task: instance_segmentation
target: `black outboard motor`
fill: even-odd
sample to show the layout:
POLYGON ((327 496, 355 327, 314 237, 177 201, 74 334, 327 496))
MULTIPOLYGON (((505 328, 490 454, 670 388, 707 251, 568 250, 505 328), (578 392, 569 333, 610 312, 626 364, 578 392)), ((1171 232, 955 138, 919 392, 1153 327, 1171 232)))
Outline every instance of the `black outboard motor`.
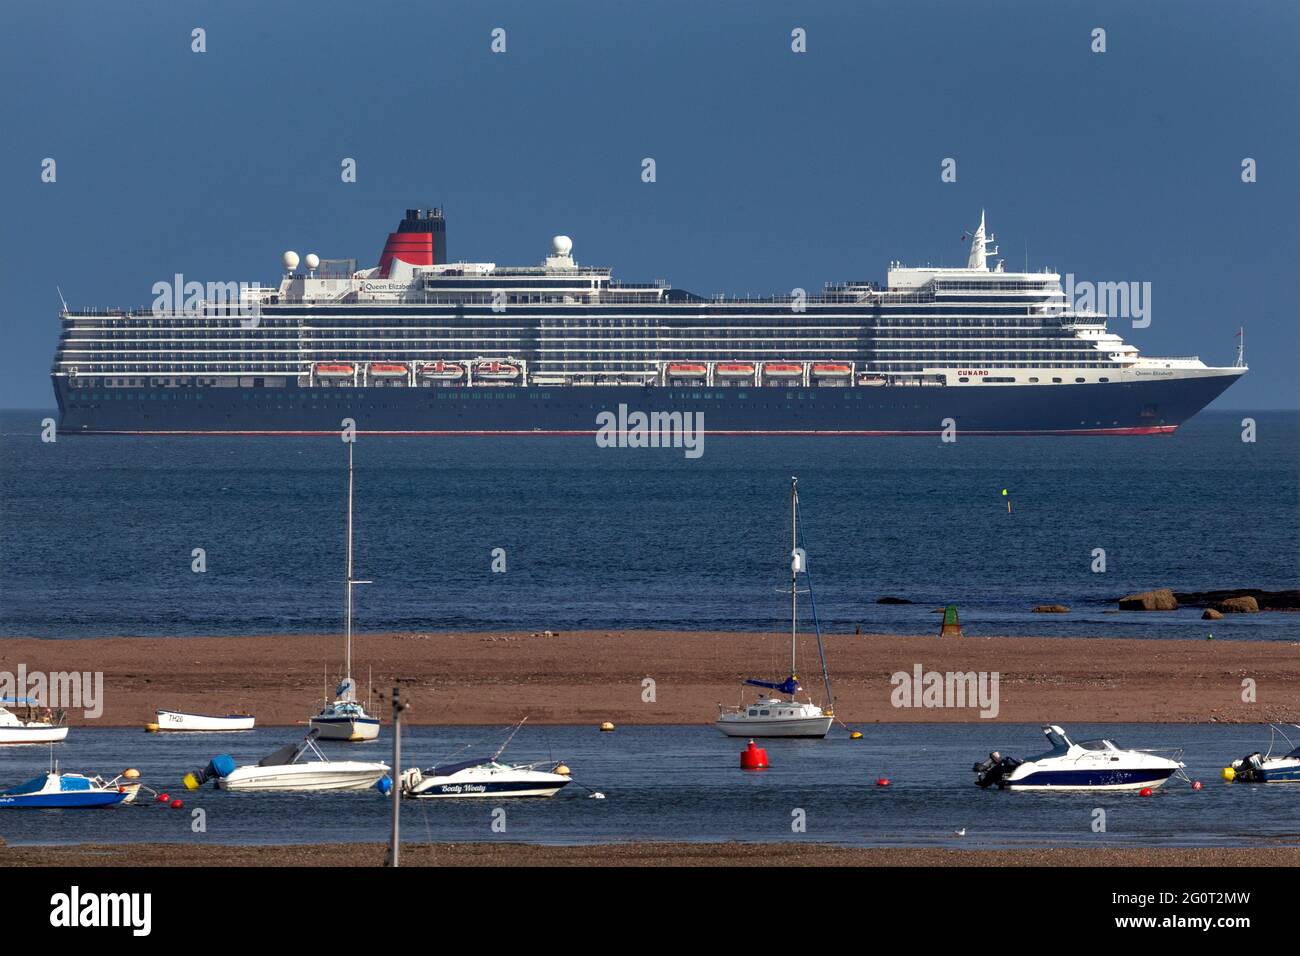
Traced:
POLYGON ((1236 761, 1231 765, 1235 771, 1235 780, 1248 783, 1263 782, 1264 778, 1262 772, 1262 757, 1258 751, 1236 761))
POLYGON ((983 789, 999 783, 1024 761, 1014 757, 1003 757, 998 751, 990 752, 989 758, 985 761, 974 764, 973 770, 977 775, 976 784, 983 789))

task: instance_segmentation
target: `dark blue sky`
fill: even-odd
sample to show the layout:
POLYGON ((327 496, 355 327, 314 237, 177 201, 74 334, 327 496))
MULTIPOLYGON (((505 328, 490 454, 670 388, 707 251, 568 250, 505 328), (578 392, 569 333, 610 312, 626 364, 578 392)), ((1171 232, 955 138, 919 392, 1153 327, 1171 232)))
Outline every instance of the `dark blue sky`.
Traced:
POLYGON ((450 257, 515 264, 540 261, 554 232, 572 235, 579 261, 612 266, 624 280, 664 279, 701 293, 818 290, 827 279, 883 279, 888 262, 964 264, 962 235, 985 207, 1009 268, 1050 266, 1084 280, 1153 282, 1152 326, 1111 325, 1148 354, 1199 355, 1211 364, 1231 364, 1235 327, 1244 323, 1251 373, 1214 407, 1297 407, 1297 47, 1300 7, 1290 0, 1252 2, 762 2, 340 2, 7 2, 0 8, 4 290, 0 407, 52 406, 47 374, 58 334, 56 284, 72 305, 148 305, 151 285, 181 271, 188 279, 274 282, 284 248, 373 262, 406 206, 445 204, 450 257), (340 182, 341 158, 357 158, 358 183, 340 182), (808 30, 808 54, 790 52, 792 28, 808 30), (190 30, 206 28, 208 53, 191 53, 190 30), (1242 157, 1258 161, 1258 183, 1241 183, 1242 157), (940 182, 942 158, 957 158, 957 183, 940 182), (507 30, 507 53, 489 52, 492 28, 507 30), (57 184, 39 181, 44 157, 57 159, 57 184), (1090 52, 1092 28, 1107 29, 1107 53, 1090 52), (658 182, 641 182, 641 158, 655 158, 658 182))

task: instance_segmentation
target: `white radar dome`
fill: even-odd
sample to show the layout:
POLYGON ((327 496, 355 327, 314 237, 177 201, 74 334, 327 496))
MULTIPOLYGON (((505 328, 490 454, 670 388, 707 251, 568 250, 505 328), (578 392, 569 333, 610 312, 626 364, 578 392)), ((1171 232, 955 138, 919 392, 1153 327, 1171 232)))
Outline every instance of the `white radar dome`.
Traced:
POLYGON ((294 251, 290 250, 283 253, 282 261, 286 270, 293 271, 299 264, 300 260, 299 255, 294 251))
POLYGON ((573 243, 570 237, 563 235, 557 235, 552 239, 553 254, 557 256, 567 256, 572 252, 573 243))
POLYGON ((315 270, 319 267, 320 261, 319 256, 313 253, 310 253, 306 255, 304 262, 308 270, 315 270))

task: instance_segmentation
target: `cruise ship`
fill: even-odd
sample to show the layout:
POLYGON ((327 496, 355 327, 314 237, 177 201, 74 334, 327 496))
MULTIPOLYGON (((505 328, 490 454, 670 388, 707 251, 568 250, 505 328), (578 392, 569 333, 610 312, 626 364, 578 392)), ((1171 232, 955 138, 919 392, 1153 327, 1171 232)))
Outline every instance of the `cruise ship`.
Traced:
POLYGON ((1234 365, 1213 368, 1194 357, 1146 357, 1107 327, 1107 314, 1075 308, 1057 272, 1007 272, 981 215, 964 268, 890 265, 884 286, 874 281, 829 282, 821 292, 751 298, 699 295, 667 284, 619 282, 608 268, 579 265, 568 236, 555 236, 545 260, 532 267, 449 261, 442 209, 408 209, 373 267, 357 269, 356 261, 285 252, 280 283, 156 283, 149 308, 104 310, 64 309, 52 376, 63 434, 337 434, 349 418, 360 433, 408 435, 596 434, 602 416, 632 410, 651 415, 699 413, 704 433, 870 435, 1134 435, 1171 433, 1247 371, 1239 347, 1234 365))

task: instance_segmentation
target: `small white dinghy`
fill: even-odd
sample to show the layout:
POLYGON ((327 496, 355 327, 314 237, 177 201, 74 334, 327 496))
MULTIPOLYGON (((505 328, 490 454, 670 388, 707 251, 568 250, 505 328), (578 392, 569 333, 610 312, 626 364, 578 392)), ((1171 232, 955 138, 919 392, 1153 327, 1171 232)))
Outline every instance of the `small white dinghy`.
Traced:
POLYGON ((216 756, 204 769, 186 775, 183 782, 188 789, 195 789, 214 778, 217 786, 224 790, 240 792, 302 792, 357 791, 373 788, 389 771, 388 765, 381 762, 353 761, 330 761, 315 744, 318 731, 310 730, 302 741, 286 745, 255 764, 240 766, 228 755, 216 756))
POLYGON ((206 715, 160 709, 156 711, 156 722, 146 728, 152 732, 223 732, 254 730, 255 717, 247 714, 233 714, 222 716, 206 715))
POLYGON ((69 728, 63 723, 65 716, 62 711, 52 714, 46 709, 48 718, 38 716, 37 703, 30 698, 0 698, 0 744, 6 745, 59 742, 66 738, 69 728), (8 705, 25 708, 19 713, 9 711, 8 705))

